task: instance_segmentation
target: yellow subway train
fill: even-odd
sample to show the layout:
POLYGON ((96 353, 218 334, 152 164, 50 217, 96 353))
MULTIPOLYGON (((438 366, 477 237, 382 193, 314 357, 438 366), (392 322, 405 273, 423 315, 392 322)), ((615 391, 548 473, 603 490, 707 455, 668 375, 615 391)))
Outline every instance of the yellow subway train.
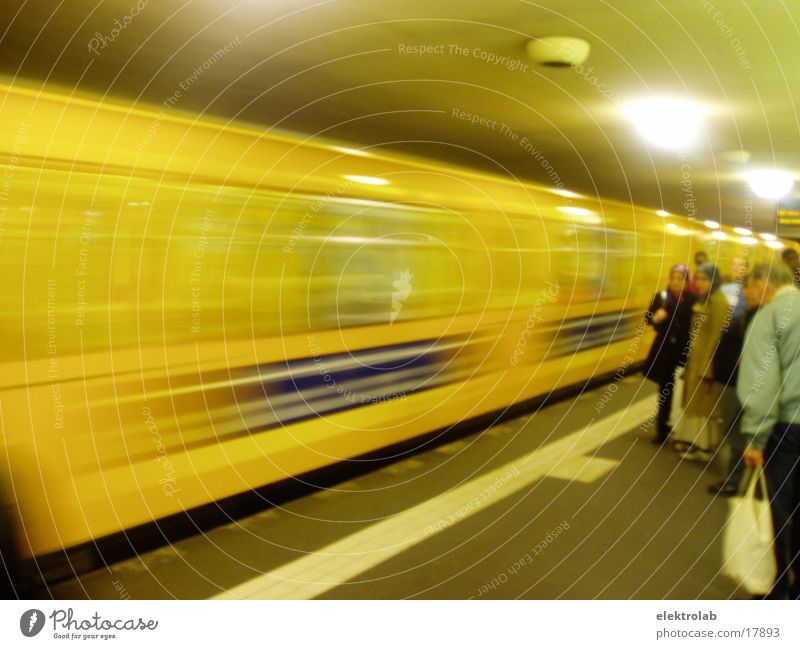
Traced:
POLYGON ((669 266, 703 248, 724 269, 747 248, 753 261, 770 259, 779 245, 638 207, 411 158, 359 150, 207 118, 128 106, 106 100, 37 90, 0 84, 1 151, 0 224, 3 351, 0 388, 4 488, 27 556, 46 555, 336 463, 356 461, 365 454, 575 384, 645 357, 650 340, 639 324, 653 292, 663 287, 669 266))

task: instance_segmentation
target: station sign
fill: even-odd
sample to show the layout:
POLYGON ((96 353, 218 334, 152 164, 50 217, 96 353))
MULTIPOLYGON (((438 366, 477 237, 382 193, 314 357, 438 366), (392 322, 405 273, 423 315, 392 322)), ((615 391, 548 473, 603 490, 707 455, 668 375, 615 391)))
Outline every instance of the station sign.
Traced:
POLYGON ((778 237, 789 239, 800 240, 800 193, 796 192, 792 192, 777 202, 776 215, 777 224, 776 233, 778 237))

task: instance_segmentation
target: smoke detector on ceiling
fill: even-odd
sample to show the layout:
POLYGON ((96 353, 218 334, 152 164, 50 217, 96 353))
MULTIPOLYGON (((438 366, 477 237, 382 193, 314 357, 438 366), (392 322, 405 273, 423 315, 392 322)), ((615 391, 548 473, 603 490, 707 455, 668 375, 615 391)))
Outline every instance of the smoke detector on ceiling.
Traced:
POLYGON ((528 56, 538 64, 555 67, 565 67, 581 65, 588 57, 590 52, 590 44, 582 39, 571 37, 555 36, 551 37, 544 37, 529 41, 526 48, 528 56))

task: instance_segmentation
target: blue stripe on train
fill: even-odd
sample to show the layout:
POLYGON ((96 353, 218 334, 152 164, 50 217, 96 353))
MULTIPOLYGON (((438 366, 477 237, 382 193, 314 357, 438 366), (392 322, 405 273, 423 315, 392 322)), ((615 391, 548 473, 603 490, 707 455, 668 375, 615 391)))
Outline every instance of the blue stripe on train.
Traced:
MULTIPOLYGON (((289 372, 289 378, 266 382, 263 385, 276 419, 275 423, 265 427, 283 426, 318 417, 337 413, 364 405, 393 400, 446 384, 451 381, 445 368, 447 363, 458 348, 456 337, 437 341, 432 339, 365 349, 345 353, 321 354, 314 343, 311 348, 312 356, 258 367, 262 374, 289 372)), ((615 314, 603 313, 592 316, 575 318, 563 322, 548 360, 603 346, 631 337, 642 316, 641 312, 629 310, 615 314), (604 322, 594 322, 602 318, 604 322)))
POLYGON ((453 340, 425 340, 402 344, 364 349, 352 352, 323 355, 316 353, 310 358, 297 359, 260 368, 262 372, 289 369, 289 378, 269 383, 268 394, 273 394, 280 403, 270 403, 280 425, 286 425, 314 417, 332 414, 364 405, 404 398, 408 395, 442 385, 448 381, 446 373, 441 371, 449 355, 442 347, 453 340))

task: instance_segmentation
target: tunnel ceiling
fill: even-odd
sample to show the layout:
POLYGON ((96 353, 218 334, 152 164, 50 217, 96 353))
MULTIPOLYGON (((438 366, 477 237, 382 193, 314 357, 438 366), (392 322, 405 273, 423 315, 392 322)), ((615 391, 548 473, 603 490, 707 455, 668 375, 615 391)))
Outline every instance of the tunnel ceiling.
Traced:
POLYGON ((36 1, 5 0, 0 7, 0 74, 27 84, 65 88, 158 106, 181 89, 181 95, 170 110, 202 113, 369 146, 406 152, 572 189, 669 210, 674 213, 742 225, 752 214, 756 228, 773 230, 773 205, 746 194, 738 151, 749 151, 751 164, 774 164, 797 171, 798 123, 794 98, 800 87, 798 44, 800 7, 797 3, 687 0, 653 1, 632 0, 452 1, 162 0, 36 1), (653 94, 692 98, 708 107, 706 134, 693 149, 681 155, 647 146, 620 113, 626 101, 653 94), (556 35, 581 37, 591 44, 591 55, 582 68, 536 66, 526 57, 525 44, 532 38, 556 35), (456 110, 485 119, 475 125, 456 110), (410 46, 432 46, 430 52, 414 53, 410 46))

